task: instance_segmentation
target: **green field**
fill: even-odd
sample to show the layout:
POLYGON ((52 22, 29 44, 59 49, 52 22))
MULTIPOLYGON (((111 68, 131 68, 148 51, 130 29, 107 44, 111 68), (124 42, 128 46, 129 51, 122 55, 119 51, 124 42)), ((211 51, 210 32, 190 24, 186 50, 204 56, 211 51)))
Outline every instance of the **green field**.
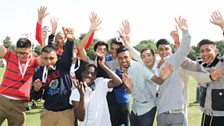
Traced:
MULTIPOLYGON (((189 90, 189 99, 188 116, 188 125, 191 126, 200 126, 201 114, 199 107, 199 105, 194 103, 195 99, 196 89, 196 82, 194 80, 190 79, 189 90)), ((26 125, 29 126, 40 126, 40 120, 39 116, 41 109, 42 103, 38 102, 38 105, 36 109, 32 109, 31 111, 27 111, 26 125)), ((4 70, 5 69, 0 68, 0 82, 1 82, 4 70)), ((7 126, 7 124, 8 123, 4 122, 3 126, 7 126)), ((156 124, 154 125, 156 126, 156 124)))

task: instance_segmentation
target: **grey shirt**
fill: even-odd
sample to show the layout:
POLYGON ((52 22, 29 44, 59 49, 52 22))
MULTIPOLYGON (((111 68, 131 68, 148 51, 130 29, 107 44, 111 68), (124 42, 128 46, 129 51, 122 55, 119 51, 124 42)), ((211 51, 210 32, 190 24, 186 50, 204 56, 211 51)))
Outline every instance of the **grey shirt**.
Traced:
MULTIPOLYGON (((207 88, 206 93, 205 102, 204 107, 201 107, 202 112, 209 115, 218 116, 224 116, 224 111, 218 110, 214 110, 214 107, 213 109, 212 104, 215 104, 213 103, 218 101, 216 101, 212 102, 213 98, 212 97, 212 92, 216 93, 216 94, 220 99, 222 101, 224 100, 224 96, 222 96, 224 91, 224 78, 223 75, 219 81, 212 81, 205 83, 198 83, 202 86, 207 88), (215 90, 221 92, 214 92, 215 90)), ((203 73, 212 71, 214 69, 219 69, 224 67, 224 61, 223 63, 221 59, 216 65, 209 67, 205 67, 201 64, 195 61, 190 61, 186 62, 182 65, 183 67, 184 68, 193 71, 201 72, 203 73)), ((224 103, 219 102, 218 104, 223 104, 222 107, 224 104, 224 103)), ((217 58, 216 60, 218 60, 217 58)))
MULTIPOLYGON (((180 76, 179 71, 181 64, 186 56, 187 56, 190 50, 191 42, 191 37, 188 32, 188 30, 183 30, 183 34, 182 41, 180 46, 176 51, 175 53, 167 57, 164 58, 165 62, 172 64, 174 70, 172 74, 168 77, 160 87, 159 89, 159 93, 158 97, 157 106, 158 114, 160 114, 167 111, 178 109, 183 109, 184 107, 184 83, 180 76)), ((161 68, 164 67, 164 63, 161 67, 161 68)))

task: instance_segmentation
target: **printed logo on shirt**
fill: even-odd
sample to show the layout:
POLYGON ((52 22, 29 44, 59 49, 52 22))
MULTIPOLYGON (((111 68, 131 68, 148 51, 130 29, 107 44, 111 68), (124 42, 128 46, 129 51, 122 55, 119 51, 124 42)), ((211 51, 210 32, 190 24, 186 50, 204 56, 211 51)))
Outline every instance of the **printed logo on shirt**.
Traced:
POLYGON ((60 73, 59 70, 55 70, 57 71, 53 71, 50 75, 47 76, 46 84, 50 84, 52 80, 53 80, 60 77, 60 73))
POLYGON ((56 79, 54 80, 52 80, 49 85, 50 88, 52 89, 56 89, 58 86, 58 80, 56 79))
POLYGON ((59 86, 58 88, 59 83, 57 79, 53 80, 52 80, 49 85, 48 95, 49 94, 50 95, 54 95, 58 93, 59 93, 60 89, 59 86))
POLYGON ((60 85, 58 79, 55 79, 54 81, 53 79, 49 85, 48 95, 49 94, 50 95, 54 95, 59 93, 60 94, 66 95, 67 91, 67 90, 61 78, 60 81, 60 85))

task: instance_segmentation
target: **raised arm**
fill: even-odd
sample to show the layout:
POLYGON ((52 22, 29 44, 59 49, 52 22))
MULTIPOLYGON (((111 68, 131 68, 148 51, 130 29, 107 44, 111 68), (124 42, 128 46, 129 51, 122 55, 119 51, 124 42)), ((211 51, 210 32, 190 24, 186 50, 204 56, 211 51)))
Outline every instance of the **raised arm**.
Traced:
POLYGON ((176 24, 175 26, 175 30, 171 31, 170 35, 174 41, 175 47, 175 49, 179 48, 180 45, 179 32, 176 24))
POLYGON ((62 28, 66 39, 67 39, 67 42, 65 43, 65 47, 63 52, 61 58, 59 59, 61 64, 62 64, 64 69, 69 72, 70 70, 71 65, 73 60, 73 56, 74 44, 75 37, 74 34, 74 30, 71 28, 62 28))
POLYGON ((124 20, 122 23, 122 27, 120 27, 120 31, 117 32, 120 34, 121 38, 124 43, 125 47, 126 45, 127 47, 128 48, 133 59, 137 60, 139 62, 143 63, 139 52, 132 46, 131 47, 130 40, 130 24, 128 20, 124 20))
POLYGON ((47 7, 41 6, 38 10, 38 18, 36 26, 36 33, 35 37, 38 42, 42 48, 44 45, 42 42, 42 25, 43 19, 50 13, 46 13, 47 7))
POLYGON ((224 33, 224 20, 220 12, 216 11, 214 11, 211 16, 212 19, 209 21, 213 24, 219 26, 222 30, 224 33))
POLYGON ((176 49, 175 53, 171 55, 170 56, 170 57, 165 58, 165 60, 173 65, 175 71, 176 70, 180 67, 181 64, 187 56, 190 51, 191 47, 191 37, 188 31, 188 27, 186 19, 185 19, 181 17, 180 16, 177 20, 175 17, 175 20, 178 26, 182 31, 182 41, 181 39, 180 47, 176 49))
POLYGON ((128 20, 124 20, 123 22, 122 20, 122 27, 120 27, 120 31, 118 31, 121 37, 121 38, 125 45, 129 45, 130 43, 130 24, 128 20))
POLYGON ((185 59, 181 65, 182 68, 187 70, 189 71, 189 75, 193 77, 195 80, 201 84, 207 83, 213 81, 220 80, 220 79, 223 74, 224 69, 223 71, 223 69, 217 69, 210 72, 205 71, 201 68, 200 64, 199 64, 195 61, 192 60, 188 58, 185 58, 185 59))
POLYGON ((111 88, 119 86, 121 83, 122 85, 122 81, 119 77, 119 76, 116 75, 115 72, 114 72, 108 68, 105 64, 105 57, 103 56, 100 58, 103 60, 98 60, 98 63, 103 70, 108 74, 109 78, 113 79, 109 81, 108 84, 108 88, 111 88))
POLYGON ((88 57, 86 51, 84 50, 88 47, 86 46, 90 46, 93 39, 94 32, 99 29, 99 26, 102 22, 95 12, 92 12, 90 17, 89 18, 91 25, 89 30, 88 33, 85 34, 83 38, 80 42, 76 47, 78 50, 79 58, 80 56, 81 60, 85 61, 86 62, 88 61, 88 57))
POLYGON ((51 27, 51 35, 48 36, 48 45, 53 45, 53 43, 56 32, 58 25, 58 18, 54 18, 54 17, 50 19, 51 27))
POLYGON ((89 18, 91 25, 89 30, 88 33, 86 33, 84 37, 77 46, 76 48, 79 50, 83 49, 83 47, 84 49, 87 43, 91 36, 92 38, 94 33, 94 32, 99 29, 99 25, 103 22, 102 21, 97 15, 95 12, 91 12, 91 16, 89 18))

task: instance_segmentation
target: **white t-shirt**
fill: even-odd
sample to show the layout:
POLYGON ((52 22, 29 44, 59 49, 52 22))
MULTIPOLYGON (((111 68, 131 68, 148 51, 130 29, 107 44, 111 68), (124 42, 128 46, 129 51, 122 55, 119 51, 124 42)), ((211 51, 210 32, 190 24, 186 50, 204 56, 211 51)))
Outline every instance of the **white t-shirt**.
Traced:
MULTIPOLYGON (((102 77, 100 77, 95 80, 95 89, 93 92, 92 89, 88 87, 86 88, 85 101, 85 120, 80 122, 80 126, 111 126, 110 116, 107 102, 106 97, 108 91, 112 91, 113 88, 108 88, 108 84, 107 84, 110 79, 106 79, 102 77)), ((72 91, 70 98, 70 104, 72 104, 71 100, 72 101, 78 101, 80 100, 80 96, 79 92, 77 88, 74 88, 72 91)))

